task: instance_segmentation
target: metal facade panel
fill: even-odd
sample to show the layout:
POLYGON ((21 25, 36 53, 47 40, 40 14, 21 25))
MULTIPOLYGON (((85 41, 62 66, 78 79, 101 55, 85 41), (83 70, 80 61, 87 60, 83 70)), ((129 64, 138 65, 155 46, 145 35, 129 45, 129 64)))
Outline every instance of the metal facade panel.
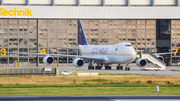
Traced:
POLYGON ((124 18, 125 19, 129 18, 129 12, 128 14, 129 10, 129 7, 118 7, 116 8, 117 14, 117 19, 124 18))
POLYGON ((51 4, 51 0, 29 0, 29 4, 51 4))
POLYGON ((54 12, 54 7, 50 6, 46 7, 43 7, 42 10, 41 17, 46 18, 54 18, 55 13, 54 12))
POLYGON ((130 0, 130 5, 151 5, 151 0, 130 0))
POLYGON ((102 5, 102 0, 80 0, 80 5, 102 5))
POLYGON ((155 1, 155 5, 176 5, 176 0, 153 0, 155 1))
POLYGON ((167 7, 167 11, 166 14, 168 15, 166 15, 168 19, 179 18, 178 12, 179 14, 178 9, 177 7, 167 7))
POLYGON ((126 0, 105 0, 105 5, 127 5, 127 4, 126 0))
POLYGON ((66 7, 66 18, 79 18, 79 7, 72 7, 74 8, 70 7, 66 7))
POLYGON ((66 6, 60 6, 58 7, 54 7, 54 13, 55 13, 54 17, 57 18, 66 18, 67 16, 66 12, 67 14, 66 10, 66 6))
POLYGON ((54 0, 55 2, 55 4, 61 4, 64 5, 62 4, 71 5, 76 5, 77 4, 77 0, 54 0))
POLYGON ((60 18, 64 19, 69 18, 76 19, 80 18, 91 19, 91 18, 96 19, 176 19, 180 18, 180 7, 165 6, 157 7, 158 6, 151 7, 145 6, 137 7, 139 6, 130 7, 125 6, 127 7, 120 6, 122 7, 104 6, 61 6, 6 6, 4 5, 0 7, 3 8, 5 8, 5 10, 14 10, 15 7, 18 10, 25 10, 25 8, 29 8, 29 10, 32 10, 32 16, 9 16, 0 16, 0 18, 60 18))
POLYGON ((85 7, 80 6, 82 7, 79 7, 79 17, 82 18, 91 18, 91 7, 83 6, 85 7))
POLYGON ((142 7, 141 11, 142 9, 141 15, 142 13, 142 18, 146 18, 147 19, 155 17, 154 16, 154 9, 151 7, 142 7))
POLYGON ((104 18, 111 19, 112 17, 112 19, 116 18, 116 13, 117 15, 116 11, 116 7, 104 7, 105 14, 104 18))
POLYGON ((154 18, 158 18, 159 19, 163 18, 163 19, 168 17, 165 16, 167 16, 166 12, 167 14, 167 9, 166 8, 168 7, 154 7, 154 18))
POLYGON ((3 0, 3 4, 26 4, 26 0, 3 0))
POLYGON ((137 18, 138 19, 142 17, 141 14, 141 7, 129 7, 129 18, 137 18))
POLYGON ((105 16, 104 8, 102 7, 91 7, 91 18, 104 18, 105 16))
POLYGON ((180 20, 180 8, 178 8, 178 17, 180 20))
POLYGON ((31 6, 27 7, 31 10, 32 10, 32 16, 29 16, 29 18, 44 18, 40 15, 42 15, 42 6, 31 6))

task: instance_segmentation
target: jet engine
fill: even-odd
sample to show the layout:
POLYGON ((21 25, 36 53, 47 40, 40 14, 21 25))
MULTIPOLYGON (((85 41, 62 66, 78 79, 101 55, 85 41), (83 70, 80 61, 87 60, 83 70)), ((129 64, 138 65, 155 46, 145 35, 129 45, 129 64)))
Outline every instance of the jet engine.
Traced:
POLYGON ((43 58, 43 63, 47 65, 49 65, 53 63, 54 63, 54 58, 52 56, 48 55, 43 58))
POLYGON ((84 64, 84 60, 80 58, 76 58, 75 60, 74 58, 73 65, 78 68, 83 66, 84 64))
POLYGON ((156 57, 163 61, 164 61, 164 58, 162 56, 156 55, 155 54, 156 57))
POLYGON ((140 58, 136 60, 136 62, 137 66, 142 67, 146 66, 147 64, 147 60, 145 59, 140 58))

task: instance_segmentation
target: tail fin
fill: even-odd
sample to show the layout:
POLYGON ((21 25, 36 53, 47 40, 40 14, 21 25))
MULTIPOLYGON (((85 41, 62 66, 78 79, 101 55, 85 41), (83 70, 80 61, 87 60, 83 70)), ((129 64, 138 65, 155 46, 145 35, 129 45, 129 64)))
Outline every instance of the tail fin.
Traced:
POLYGON ((85 35, 80 21, 78 18, 78 44, 81 45, 88 45, 88 43, 87 43, 85 35))

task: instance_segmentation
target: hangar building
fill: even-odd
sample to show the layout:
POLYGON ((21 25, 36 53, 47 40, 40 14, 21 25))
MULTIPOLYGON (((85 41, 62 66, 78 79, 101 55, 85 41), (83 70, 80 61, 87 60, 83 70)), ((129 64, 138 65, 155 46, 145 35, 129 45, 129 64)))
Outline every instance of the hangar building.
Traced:
MULTIPOLYGON (((75 55, 79 53, 75 50, 57 48, 53 48, 53 46, 68 47, 78 47, 77 28, 77 19, 80 19, 89 44, 94 45, 112 45, 121 42, 126 41, 132 43, 133 47, 137 50, 146 50, 154 53, 157 52, 174 52, 174 49, 180 47, 180 0, 0 0, 0 49, 4 48, 10 52, 40 52, 44 48, 46 49, 46 53, 69 54, 75 55)), ((12 54, 8 54, 5 56, 0 56, 0 66, 13 67, 16 60, 19 62, 19 66, 42 66, 44 65, 42 61, 43 57, 39 56, 24 55, 12 54)), ((168 63, 175 63, 180 61, 180 53, 165 56, 165 61, 168 63)), ((68 58, 55 57, 56 61, 61 65, 72 65, 72 59, 68 58)))

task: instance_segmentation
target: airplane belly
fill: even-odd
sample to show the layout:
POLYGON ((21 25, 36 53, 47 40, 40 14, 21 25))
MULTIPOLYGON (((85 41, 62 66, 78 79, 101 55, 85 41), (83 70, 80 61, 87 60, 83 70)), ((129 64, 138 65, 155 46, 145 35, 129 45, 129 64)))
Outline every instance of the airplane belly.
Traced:
POLYGON ((134 61, 136 57, 134 56, 120 55, 118 56, 107 56, 107 59, 108 57, 110 61, 115 64, 115 63, 120 64, 124 64, 128 62, 129 64, 129 62, 133 62, 134 61))

